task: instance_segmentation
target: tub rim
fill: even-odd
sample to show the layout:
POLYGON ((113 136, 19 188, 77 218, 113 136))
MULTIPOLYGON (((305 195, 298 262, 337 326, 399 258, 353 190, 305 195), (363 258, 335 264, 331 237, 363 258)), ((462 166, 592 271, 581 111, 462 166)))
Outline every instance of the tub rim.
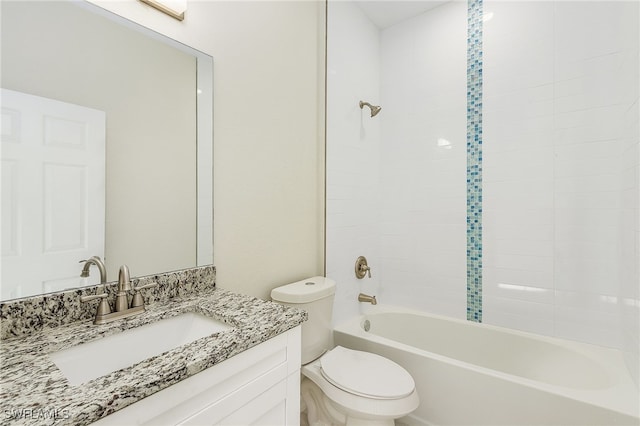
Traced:
POLYGON ((480 323, 399 306, 380 304, 367 308, 363 313, 342 322, 334 327, 334 333, 340 333, 371 341, 383 345, 434 359, 460 368, 469 369, 507 381, 524 385, 560 396, 593 405, 637 418, 640 424, 640 393, 630 376, 621 350, 599 346, 587 343, 538 334, 484 323, 480 323), (367 317, 387 313, 407 314, 453 322, 466 326, 482 328, 527 338, 552 344, 579 354, 598 364, 610 378, 610 387, 595 389, 582 389, 551 384, 477 365, 419 348, 365 331, 363 325, 367 317))

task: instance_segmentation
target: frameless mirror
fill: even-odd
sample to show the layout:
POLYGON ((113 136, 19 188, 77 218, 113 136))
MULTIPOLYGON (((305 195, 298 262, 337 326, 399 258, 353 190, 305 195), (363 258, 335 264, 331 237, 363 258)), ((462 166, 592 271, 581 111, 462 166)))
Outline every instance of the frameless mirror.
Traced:
POLYGON ((2 228, 1 301, 99 283, 99 271, 92 266, 90 278, 81 278, 82 260, 97 255, 105 260, 108 281, 114 281, 120 264, 127 264, 135 277, 213 263, 212 171, 212 57, 136 24, 86 1, 1 1, 2 168, 2 228))

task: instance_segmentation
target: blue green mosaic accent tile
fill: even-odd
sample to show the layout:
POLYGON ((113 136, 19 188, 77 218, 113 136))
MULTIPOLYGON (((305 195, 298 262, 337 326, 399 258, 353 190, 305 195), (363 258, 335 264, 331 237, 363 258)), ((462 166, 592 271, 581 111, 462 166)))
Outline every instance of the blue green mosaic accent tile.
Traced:
POLYGON ((483 0, 468 0, 467 69, 467 232, 467 319, 476 322, 482 322, 482 106, 483 84, 482 72, 483 64, 482 46, 483 26, 483 0))

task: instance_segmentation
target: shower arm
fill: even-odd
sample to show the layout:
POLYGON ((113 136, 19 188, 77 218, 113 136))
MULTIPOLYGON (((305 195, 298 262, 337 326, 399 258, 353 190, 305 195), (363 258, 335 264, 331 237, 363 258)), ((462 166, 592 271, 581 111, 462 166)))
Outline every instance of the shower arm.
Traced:
POLYGON ((368 106, 370 108, 371 112, 371 117, 373 117, 377 115, 380 112, 381 108, 380 106, 376 106, 369 103, 370 102, 359 101, 359 106, 361 110, 362 108, 363 110, 364 106, 368 106))

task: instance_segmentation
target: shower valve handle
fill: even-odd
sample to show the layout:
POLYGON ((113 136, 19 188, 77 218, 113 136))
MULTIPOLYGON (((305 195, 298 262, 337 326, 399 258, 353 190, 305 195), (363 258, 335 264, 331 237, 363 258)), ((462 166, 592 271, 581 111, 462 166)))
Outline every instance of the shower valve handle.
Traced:
POLYGON ((369 266, 363 265, 362 267, 361 265, 361 270, 367 272, 368 278, 371 278, 371 268, 369 266))
POLYGON ((360 256, 357 260, 355 266, 355 272, 357 279, 361 279, 365 277, 365 275, 368 275, 368 278, 371 278, 371 268, 368 266, 366 258, 364 256, 360 256))

